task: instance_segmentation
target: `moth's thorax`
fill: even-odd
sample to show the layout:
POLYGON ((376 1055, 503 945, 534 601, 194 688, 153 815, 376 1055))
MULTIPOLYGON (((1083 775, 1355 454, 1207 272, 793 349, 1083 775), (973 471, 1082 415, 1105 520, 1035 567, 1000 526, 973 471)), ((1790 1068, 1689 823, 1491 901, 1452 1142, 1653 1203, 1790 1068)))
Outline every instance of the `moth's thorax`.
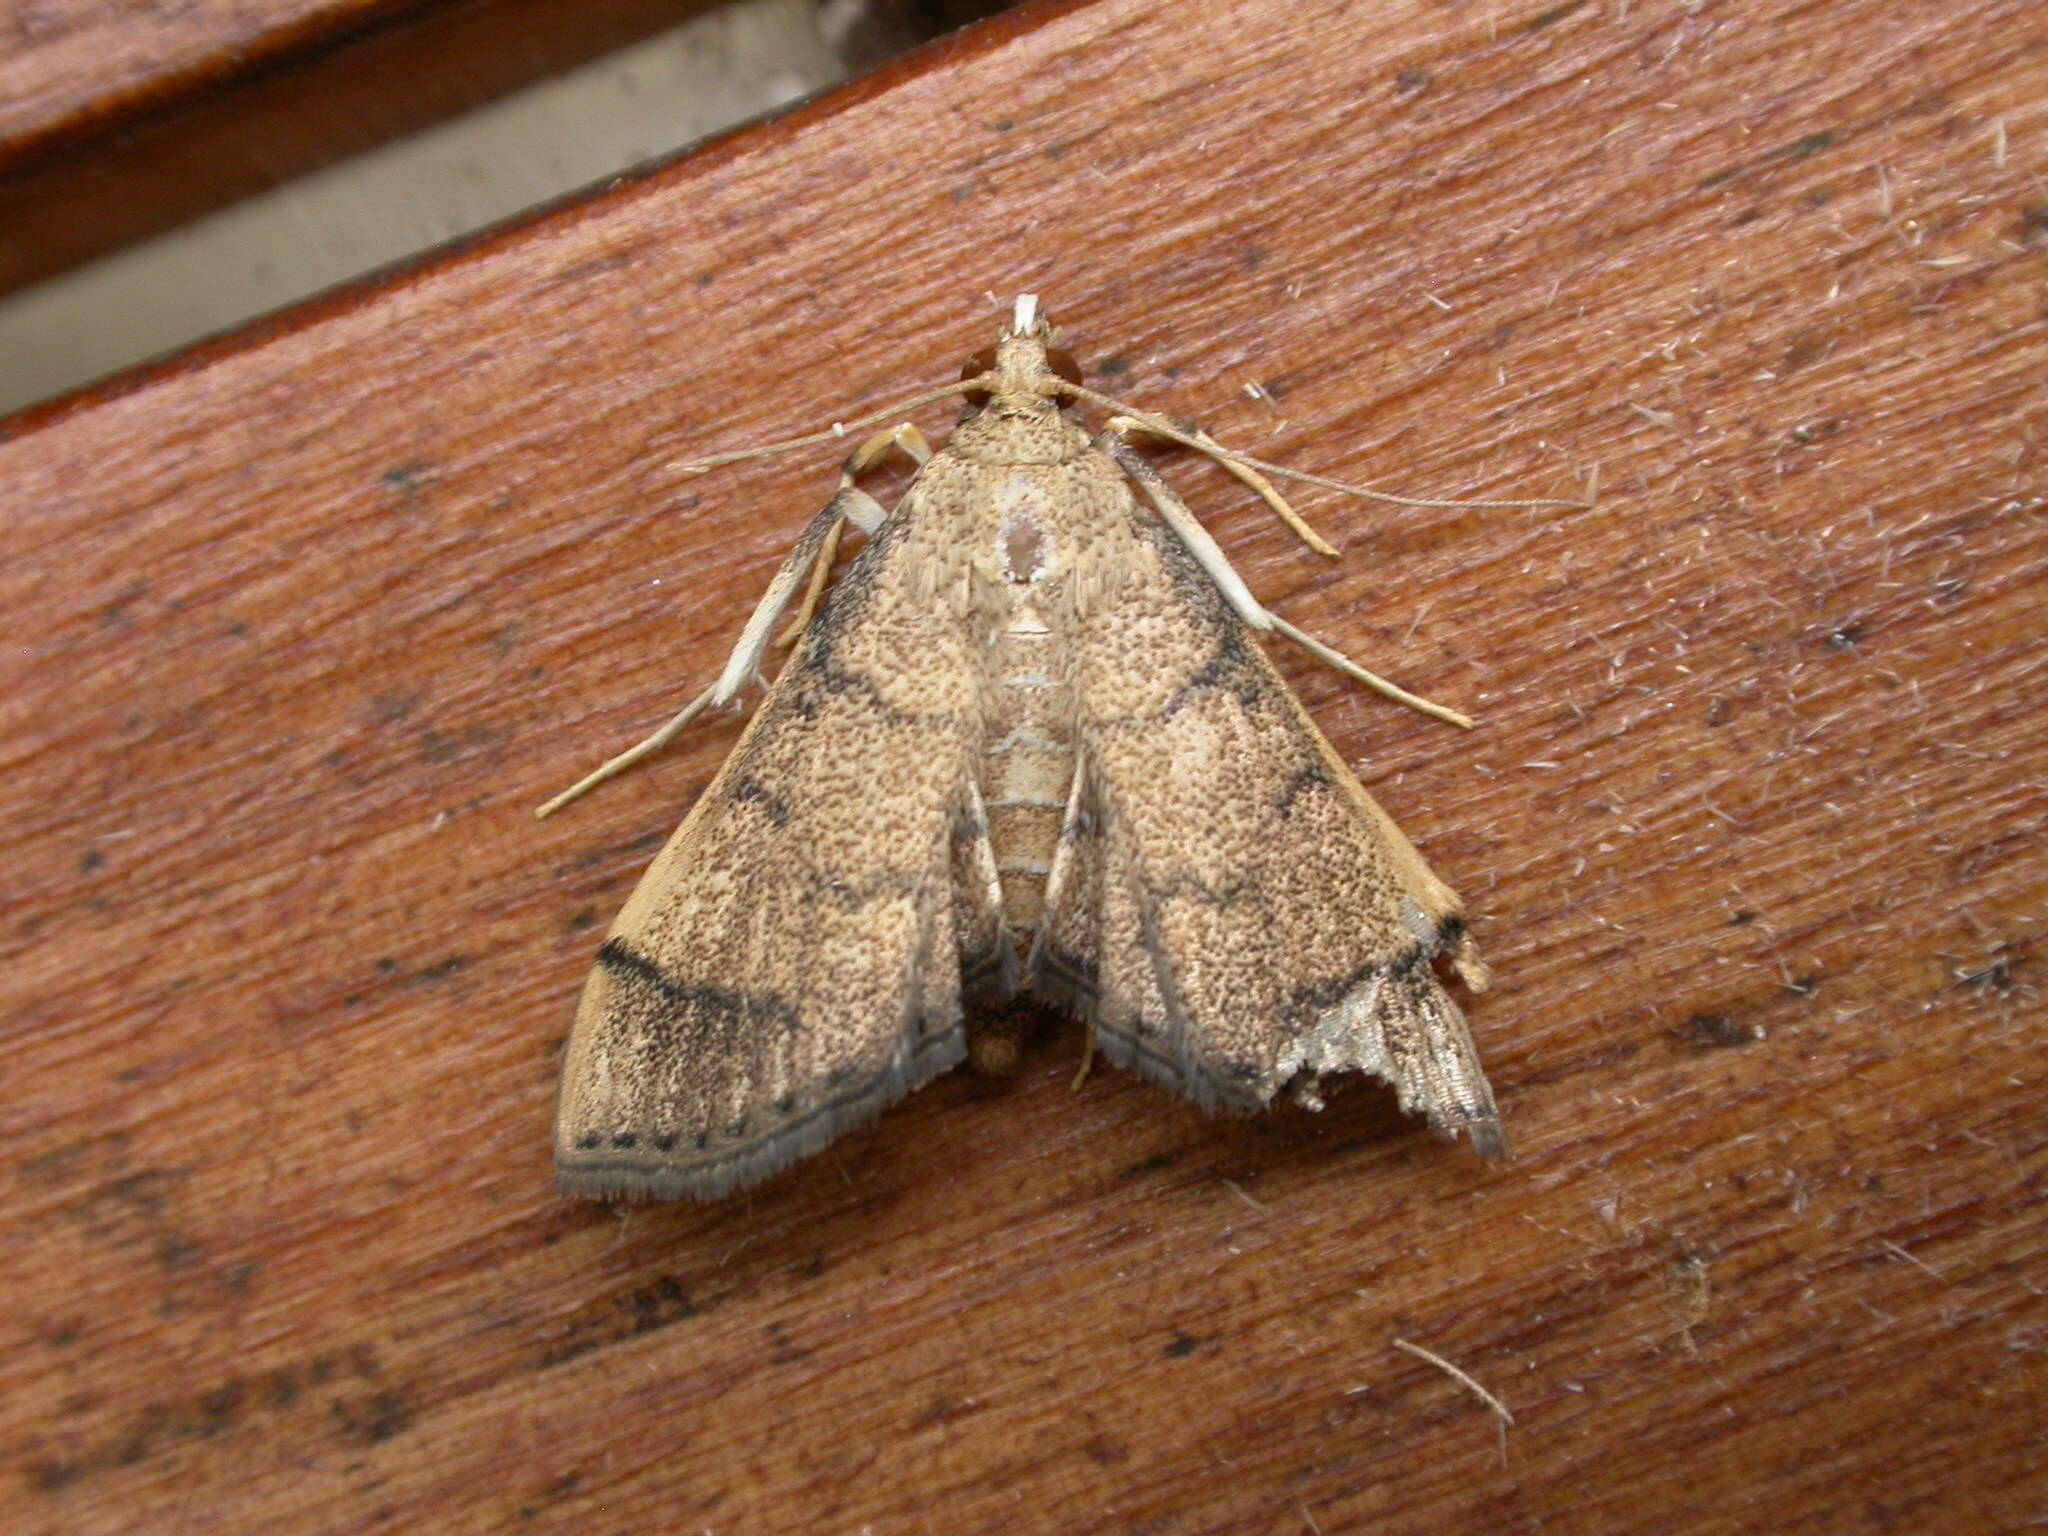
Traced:
MULTIPOLYGON (((1042 594, 1054 590, 1071 570, 1077 554, 1078 530, 1059 499, 1066 477, 1037 466, 992 467, 986 478, 986 502, 979 520, 975 566, 979 579, 1000 589, 1035 588, 1042 594)), ((1006 607, 1026 593, 999 594, 996 600, 1006 607)))
POLYGON ((945 450, 977 463, 999 465, 1056 464, 1068 462, 1089 451, 1090 438, 1085 430, 1062 412, 1052 400, 1009 400, 999 397, 962 422, 948 442, 945 450))

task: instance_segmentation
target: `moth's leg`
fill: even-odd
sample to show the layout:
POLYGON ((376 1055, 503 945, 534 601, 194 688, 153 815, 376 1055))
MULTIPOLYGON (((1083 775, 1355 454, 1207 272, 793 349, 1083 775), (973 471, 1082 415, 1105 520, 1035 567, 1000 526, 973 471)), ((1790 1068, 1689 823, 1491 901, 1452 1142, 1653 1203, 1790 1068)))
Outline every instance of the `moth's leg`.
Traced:
POLYGON ((1469 717, 1420 697, 1371 672, 1262 608, 1187 506, 1150 465, 1120 437, 1107 430, 1095 440, 1146 493, 1163 518, 1216 583, 1229 606, 1252 628, 1279 632, 1328 665, 1390 699, 1442 721, 1469 729, 1474 724, 1469 717))
POLYGON ((834 525, 825 538, 811 571, 811 579, 796 613, 774 642, 778 648, 785 648, 793 644, 807 627, 814 614, 829 579, 829 574, 836 560, 844 528, 843 521, 834 525))
POLYGON ((1475 723, 1470 717, 1409 692, 1369 671, 1334 649, 1318 641, 1283 619, 1273 615, 1273 628, 1297 644, 1312 656, 1387 698, 1438 720, 1466 729, 1472 729, 1475 723))
POLYGON ((728 703, 757 671, 775 624, 794 591, 841 522, 849 519, 864 528, 878 527, 886 514, 875 500, 848 484, 843 484, 824 508, 816 514, 790 551, 751 616, 719 680, 653 735, 611 760, 537 809, 536 817, 548 816, 664 747, 708 707, 728 703))
POLYGON ((1197 424, 1180 418, 1162 418, 1182 436, 1168 439, 1145 420, 1133 416, 1121 415, 1111 419, 1106 429, 1127 442, 1134 433, 1175 441, 1187 440, 1189 444, 1206 453, 1225 470, 1253 490, 1296 536, 1313 551, 1330 558, 1339 558, 1339 551, 1320 537, 1262 474, 1227 451, 1197 424))
POLYGON ((621 774, 675 739, 711 702, 717 690, 714 685, 708 688, 663 727, 632 748, 610 760, 538 808, 535 813, 537 818, 545 818, 608 780, 621 774))
POLYGON ((1084 1043, 1083 1056, 1070 1085, 1070 1091, 1078 1092, 1083 1088, 1091 1075, 1096 1056, 1096 1039, 1093 1024, 1084 1023, 1084 1043))
MULTIPOLYGON (((872 468, 893 448, 899 447, 922 468, 933 452, 927 438, 911 423, 900 423, 891 430, 875 435, 849 456, 842 467, 840 490, 852 489, 855 478, 872 468)), ((812 570, 810 583, 796 615, 775 642, 780 646, 790 646, 809 624, 825 589, 844 527, 836 523, 827 535, 812 570)))
POLYGON ((1163 519, 1216 584, 1229 607, 1249 626, 1258 630, 1273 630, 1277 621, 1262 608, 1193 513, 1150 464, 1113 431, 1106 430, 1095 439, 1095 446, 1109 455, 1146 494, 1163 519))

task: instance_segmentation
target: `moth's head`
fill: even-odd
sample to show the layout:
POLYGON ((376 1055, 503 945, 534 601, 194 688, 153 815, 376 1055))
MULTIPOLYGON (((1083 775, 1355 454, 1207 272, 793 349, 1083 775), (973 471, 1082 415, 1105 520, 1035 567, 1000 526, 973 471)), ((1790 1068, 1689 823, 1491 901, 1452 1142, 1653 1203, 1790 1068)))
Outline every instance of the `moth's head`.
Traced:
POLYGON ((992 404, 1011 410, 1053 410, 1061 397, 1070 393, 1067 386, 1082 384, 1081 369, 1070 354, 1054 345, 1051 325, 1038 309, 1036 295, 1025 294, 1017 299, 1010 323, 993 346, 973 355, 962 368, 961 381, 977 385, 962 392, 968 403, 978 408, 992 404))

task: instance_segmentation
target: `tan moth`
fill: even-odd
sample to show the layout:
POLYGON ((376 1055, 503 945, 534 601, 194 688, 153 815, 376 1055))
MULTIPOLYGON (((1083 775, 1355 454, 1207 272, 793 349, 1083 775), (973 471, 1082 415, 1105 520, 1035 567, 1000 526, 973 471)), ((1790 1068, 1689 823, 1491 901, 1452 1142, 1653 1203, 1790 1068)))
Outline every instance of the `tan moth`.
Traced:
POLYGON ((991 351, 970 362, 959 385, 926 393, 856 427, 957 390, 969 409, 937 452, 907 423, 862 445, 772 581, 718 681, 661 731, 541 809, 543 815, 668 742, 704 708, 729 703, 756 677, 782 613, 809 579, 790 655, 736 747, 641 881, 601 947, 567 1043, 554 1134, 559 1186, 582 1197, 711 1198, 774 1173, 971 1054, 974 1008, 1027 992, 1081 1016, 1097 1051, 1212 1108, 1259 1109, 1285 1088, 1313 1108, 1322 1077, 1357 1070, 1391 1082, 1403 1106, 1497 1158, 1507 1145, 1465 1023, 1434 968, 1439 957, 1475 992, 1487 982, 1458 899, 1359 784, 1282 681, 1254 636, 1274 630, 1367 684, 1445 719, 1470 723, 1387 684, 1262 609, 1187 508, 1128 440, 1151 435, 1210 452, 1326 554, 1258 470, 1293 473, 1225 450, 1197 430, 1087 390, 1028 294, 991 351), (894 446, 921 466, 892 512, 856 485, 894 446), (868 537, 829 593, 825 584, 845 522, 868 537), (1083 401, 1120 413, 1092 435, 1076 414, 1083 401))

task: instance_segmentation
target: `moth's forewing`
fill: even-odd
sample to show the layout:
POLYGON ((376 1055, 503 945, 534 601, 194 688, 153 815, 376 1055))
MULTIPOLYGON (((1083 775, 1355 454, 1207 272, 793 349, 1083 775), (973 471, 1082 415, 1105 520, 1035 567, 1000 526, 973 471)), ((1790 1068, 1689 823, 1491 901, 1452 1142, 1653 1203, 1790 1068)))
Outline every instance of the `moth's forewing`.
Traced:
POLYGON ((558 1182, 572 1194, 713 1198, 803 1156, 962 1058, 962 928, 955 869, 975 865, 972 767, 977 682, 968 627, 957 605, 931 602, 910 578, 927 536, 913 515, 888 522, 845 573, 719 774, 650 869, 610 932, 582 998, 565 1057, 556 1122, 558 1182))

